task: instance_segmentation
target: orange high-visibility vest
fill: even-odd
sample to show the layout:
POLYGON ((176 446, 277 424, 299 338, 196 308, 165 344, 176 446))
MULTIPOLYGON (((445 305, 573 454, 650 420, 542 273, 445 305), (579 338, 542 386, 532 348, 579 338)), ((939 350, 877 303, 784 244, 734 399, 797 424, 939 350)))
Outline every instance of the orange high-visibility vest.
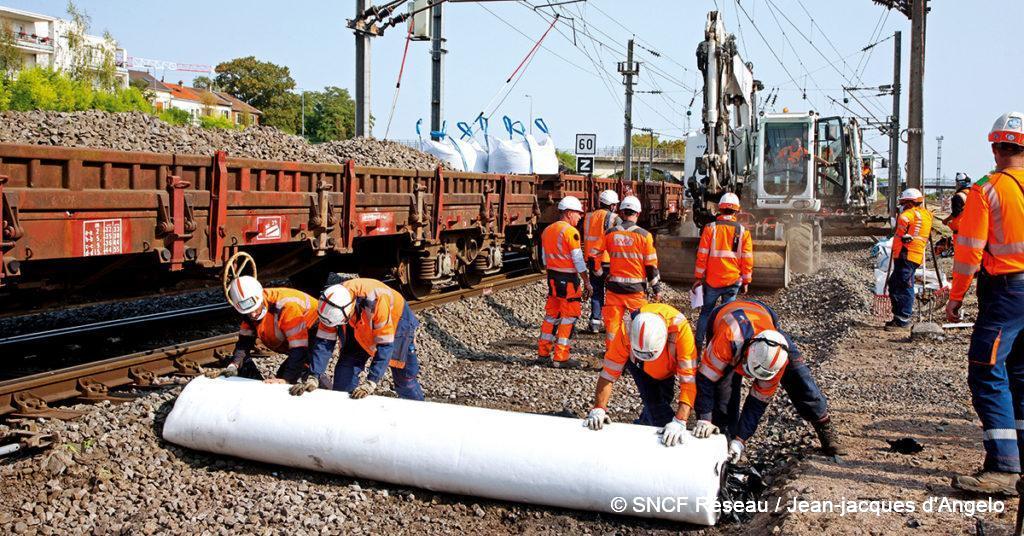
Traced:
MULTIPOLYGON (((372 357, 376 355, 377 344, 390 344, 394 342, 398 323, 404 310, 405 302, 400 293, 380 281, 369 278, 355 278, 343 282, 342 285, 348 289, 356 300, 356 307, 352 317, 347 324, 354 332, 355 338, 363 349, 372 357)), ((317 333, 318 337, 332 340, 337 338, 338 328, 332 328, 320 323, 317 333)))
POLYGON ((892 244, 892 258, 903 258, 920 266, 924 260, 924 254, 932 228, 933 215, 931 211, 921 206, 908 208, 901 213, 897 221, 896 232, 892 244), (903 236, 910 236, 913 240, 905 245, 902 240, 903 236))
POLYGON ((731 215, 720 215, 716 221, 709 224, 703 229, 699 243, 694 278, 703 280, 712 287, 717 288, 727 287, 740 282, 747 285, 752 281, 753 259, 753 242, 750 232, 731 215))
POLYGON ((601 251, 601 242, 606 232, 622 221, 615 213, 605 209, 599 209, 585 215, 584 226, 585 259, 599 258, 598 264, 608 264, 610 258, 607 251, 601 251))
POLYGON ((285 353, 291 348, 308 347, 308 331, 318 323, 317 309, 319 301, 300 291, 287 288, 265 288, 264 295, 267 312, 261 320, 254 323, 248 320, 242 322, 239 332, 239 336, 255 336, 266 346, 276 353, 285 353))
MULTIPOLYGON (((674 376, 679 380, 679 401, 693 407, 696 394, 695 372, 697 355, 693 334, 685 315, 669 305, 654 303, 641 306, 638 312, 655 313, 663 318, 668 328, 667 346, 655 360, 637 363, 640 368, 653 379, 662 380, 674 376)), ((627 323, 623 322, 613 337, 606 351, 602 371, 600 376, 612 382, 616 381, 620 376, 627 360, 630 358, 631 346, 627 323)))
POLYGON ((986 273, 993 275, 1002 275, 1024 272, 1024 169, 1014 168, 994 172, 983 178, 971 187, 960 221, 955 245, 952 289, 949 299, 961 301, 969 288, 974 274, 983 267, 986 273))
MULTIPOLYGON (((610 265, 606 289, 611 292, 620 294, 645 293, 647 282, 647 266, 658 268, 658 262, 653 235, 632 222, 624 221, 608 231, 604 237, 600 249, 607 252, 610 258, 610 265)), ((649 282, 653 285, 658 284, 656 275, 655 280, 649 282)))
POLYGON ((567 273, 579 273, 572 257, 572 251, 581 249, 580 235, 577 229, 565 221, 560 220, 546 227, 541 238, 545 265, 548 271, 567 273))
MULTIPOLYGON (((713 338, 707 342, 700 361, 699 373, 713 381, 718 381, 729 369, 735 369, 737 373, 744 375, 741 365, 746 357, 742 351, 747 340, 766 330, 777 330, 771 314, 764 306, 752 301, 738 300, 721 307, 715 318, 711 319, 713 332, 713 338)), ((751 394, 761 400, 767 403, 774 395, 784 374, 780 373, 770 380, 754 379, 751 388, 751 394)))

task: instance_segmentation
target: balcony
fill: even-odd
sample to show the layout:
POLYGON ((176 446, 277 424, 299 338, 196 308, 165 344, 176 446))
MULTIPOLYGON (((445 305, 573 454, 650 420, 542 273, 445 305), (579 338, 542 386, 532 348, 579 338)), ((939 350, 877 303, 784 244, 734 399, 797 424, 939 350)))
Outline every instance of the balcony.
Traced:
POLYGON ((15 47, 21 50, 32 52, 54 54, 54 42, 53 38, 46 36, 40 36, 25 32, 14 32, 13 34, 15 47))

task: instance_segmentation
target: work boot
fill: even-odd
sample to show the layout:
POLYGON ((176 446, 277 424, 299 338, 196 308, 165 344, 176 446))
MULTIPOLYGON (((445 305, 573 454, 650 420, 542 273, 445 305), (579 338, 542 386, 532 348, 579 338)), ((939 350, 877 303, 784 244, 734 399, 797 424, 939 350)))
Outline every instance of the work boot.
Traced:
POLYGON ((1018 495, 1016 487, 1019 477, 1018 473, 991 471, 981 471, 972 475, 958 475, 953 478, 952 486, 957 489, 982 495, 1011 497, 1018 495))
POLYGON ((911 324, 909 321, 905 322, 899 320, 894 318, 888 322, 884 326, 885 331, 896 331, 903 330, 909 328, 911 324))
POLYGON ((842 443, 841 437, 836 430, 830 420, 823 423, 815 423, 814 427, 821 445, 821 451, 827 455, 832 456, 842 456, 847 454, 847 451, 842 443))

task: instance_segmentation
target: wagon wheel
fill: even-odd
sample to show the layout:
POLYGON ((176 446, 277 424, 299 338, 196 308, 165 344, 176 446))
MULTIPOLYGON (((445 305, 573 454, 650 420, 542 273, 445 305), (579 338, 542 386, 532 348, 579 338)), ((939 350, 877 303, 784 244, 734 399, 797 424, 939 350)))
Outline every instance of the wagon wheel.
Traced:
POLYGON ((226 298, 228 295, 228 291, 230 283, 239 277, 246 275, 250 275, 255 278, 257 277, 257 270, 255 261, 248 253, 240 251, 231 256, 225 264, 222 279, 223 287, 226 298), (245 273, 251 269, 251 274, 245 273))

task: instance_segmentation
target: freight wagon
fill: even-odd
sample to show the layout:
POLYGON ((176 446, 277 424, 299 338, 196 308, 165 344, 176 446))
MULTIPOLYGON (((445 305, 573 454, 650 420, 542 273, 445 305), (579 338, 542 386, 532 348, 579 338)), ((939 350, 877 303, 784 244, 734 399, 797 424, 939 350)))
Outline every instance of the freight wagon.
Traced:
POLYGON ((659 182, 635 183, 562 174, 546 176, 466 173, 435 169, 399 169, 362 167, 351 161, 339 165, 256 160, 231 157, 222 151, 212 155, 162 154, 0 143, 0 314, 14 314, 51 306, 166 293, 217 284, 223 265, 235 252, 246 251, 259 263, 261 279, 291 278, 321 281, 328 271, 346 270, 395 281, 412 298, 453 286, 471 287, 485 275, 498 273, 513 259, 539 270, 538 237, 544 226, 558 218, 555 206, 563 195, 577 195, 587 205, 605 187, 639 196, 644 206, 642 225, 651 228, 667 228, 680 223, 684 192, 679 184, 659 182))

